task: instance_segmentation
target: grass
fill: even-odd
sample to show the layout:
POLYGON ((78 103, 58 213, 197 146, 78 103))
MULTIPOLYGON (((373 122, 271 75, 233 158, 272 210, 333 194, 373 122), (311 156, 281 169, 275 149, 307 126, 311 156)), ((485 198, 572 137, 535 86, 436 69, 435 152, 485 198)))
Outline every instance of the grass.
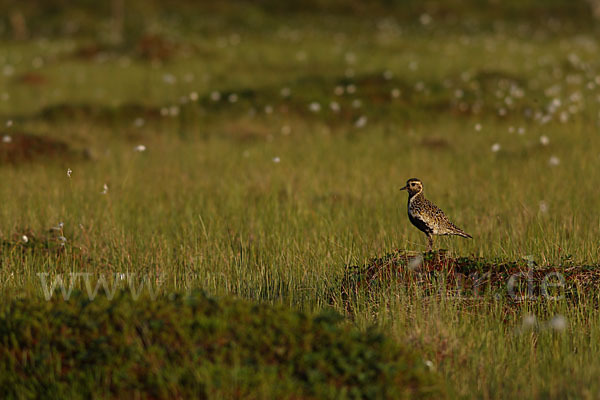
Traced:
MULTIPOLYGON (((335 299, 342 297, 341 283, 350 264, 360 266, 394 251, 415 252, 425 250, 426 238, 407 222, 405 193, 397 191, 410 176, 422 179, 428 196, 475 239, 441 238, 435 242, 451 256, 496 272, 506 262, 526 268, 525 259, 558 271, 599 262, 600 211, 594 186, 599 177, 598 101, 600 82, 594 26, 574 26, 568 16, 540 22, 525 11, 513 18, 508 6, 502 25, 475 11, 474 25, 455 23, 434 13, 431 25, 402 19, 402 12, 366 21, 349 15, 317 15, 312 23, 298 13, 285 20, 261 9, 252 9, 257 23, 237 24, 230 9, 193 29, 168 22, 157 33, 174 46, 164 61, 141 57, 135 34, 116 47, 87 35, 1 42, 0 136, 16 137, 0 153, 0 296, 7 301, 18 297, 44 299, 40 272, 51 282, 60 275, 67 283, 75 273, 112 279, 123 274, 137 284, 151 285, 160 296, 200 289, 219 298, 235 297, 302 310, 310 314, 331 308, 347 316, 344 323, 365 330, 373 324, 400 345, 410 345, 438 372, 449 397, 502 398, 518 395, 535 398, 593 398, 599 391, 597 288, 593 285, 579 299, 514 301, 487 293, 475 300, 441 292, 437 282, 404 285, 400 282, 356 294, 351 308, 335 299), (60 141, 74 157, 40 151, 18 163, 10 158, 21 134, 60 141), (92 42, 106 47, 87 59, 76 54, 92 42), (320 112, 310 111, 312 102, 320 104, 320 112), (564 330, 556 320, 557 316, 566 318, 564 330), (340 105, 340 112, 331 110, 331 101, 340 105), (141 143, 147 151, 133 151, 141 143)), ((84 279, 78 277, 74 286, 85 291, 84 279)))

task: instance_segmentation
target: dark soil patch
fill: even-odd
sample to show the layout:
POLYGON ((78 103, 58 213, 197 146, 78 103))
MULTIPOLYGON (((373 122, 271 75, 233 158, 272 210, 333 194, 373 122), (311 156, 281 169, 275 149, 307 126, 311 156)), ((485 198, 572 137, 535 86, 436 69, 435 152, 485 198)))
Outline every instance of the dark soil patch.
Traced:
POLYGON ((67 143, 56 139, 22 132, 12 132, 0 132, 0 165, 9 164, 13 165, 41 160, 46 160, 50 159, 63 161, 83 158, 83 153, 79 153, 71 149, 67 143))
POLYGON ((135 103, 129 103, 114 107, 92 104, 63 103, 54 105, 47 106, 31 117, 31 119, 40 119, 52 122, 57 122, 65 120, 89 120, 111 122, 125 120, 129 123, 135 118, 156 119, 160 117, 160 109, 135 103))
POLYGON ((18 83, 31 86, 40 86, 45 85, 48 81, 47 77, 40 73, 31 72, 27 72, 18 76, 15 80, 18 83))

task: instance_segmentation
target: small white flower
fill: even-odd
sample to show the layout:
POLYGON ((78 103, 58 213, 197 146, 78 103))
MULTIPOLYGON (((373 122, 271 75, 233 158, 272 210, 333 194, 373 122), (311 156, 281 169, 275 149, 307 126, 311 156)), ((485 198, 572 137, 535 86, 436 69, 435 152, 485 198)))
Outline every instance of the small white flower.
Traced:
POLYGON ((385 80, 390 80, 392 79, 394 75, 392 71, 388 70, 385 70, 387 71, 384 71, 383 76, 385 80))
POLYGON ((291 132, 291 127, 288 125, 283 125, 281 128, 281 134, 288 136, 291 132))
POLYGON ((340 85, 335 87, 334 92, 335 95, 340 96, 344 94, 345 90, 343 86, 340 85))
POLYGON ((189 99, 192 101, 197 101, 199 97, 198 93, 194 91, 189 94, 189 99))
POLYGON ((137 152, 142 152, 146 151, 146 146, 141 144, 134 147, 134 151, 137 152))
POLYGON ((552 319, 549 324, 551 328, 557 331, 562 331, 566 329, 567 325, 567 321, 565 317, 561 315, 557 315, 552 318, 552 319))
POLYGON ((350 84, 346 86, 346 92, 350 94, 352 94, 356 92, 356 86, 354 84, 350 84))
POLYGON ((280 163, 281 159, 280 161, 280 157, 275 157, 271 160, 275 163, 280 163))
POLYGON ((220 92, 216 91, 212 91, 210 95, 211 100, 217 102, 215 101, 219 101, 221 99, 221 95, 220 92))
POLYGON ((523 127, 519 127, 517 132, 518 132, 519 135, 524 135, 525 133, 525 128, 523 127))
POLYGON ((475 130, 478 132, 481 131, 482 127, 483 126, 479 123, 478 122, 475 126, 475 130))
POLYGON ((2 142, 5 143, 11 143, 12 141, 12 137, 9 135, 4 135, 2 139, 2 142))
POLYGON ((559 158, 555 156, 551 156, 548 162, 549 165, 552 166, 558 166, 560 164, 560 160, 559 158))
POLYGON ((360 108, 362 105, 362 101, 358 99, 356 99, 352 101, 352 107, 355 108, 360 108))
POLYGON ((285 87, 281 89, 280 93, 282 97, 289 97, 291 94, 291 89, 287 87, 285 87))
POLYGON ((321 109, 321 105, 317 102, 311 102, 309 106, 310 111, 315 112, 315 113, 320 111, 321 109))
POLYGON ((105 182, 103 186, 103 191, 100 193, 104 195, 108 193, 108 189, 109 189, 107 184, 105 182))
POLYGON ((432 371, 435 369, 434 363, 432 361, 428 360, 427 360, 424 362, 428 369, 432 371))
POLYGON ((139 128, 143 126, 144 126, 145 122, 144 118, 139 117, 134 120, 134 126, 139 128))
POLYGON ((539 202, 539 211, 542 213, 547 213, 549 208, 547 203, 543 200, 539 202))
POLYGON ((13 125, 13 121, 11 120, 7 120, 6 125, 6 127, 11 127, 13 125))
POLYGON ((29 239, 26 235, 22 235, 21 239, 24 243, 28 243, 29 239))
POLYGON ((550 141, 548 137, 544 135, 543 134, 540 138, 540 142, 543 146, 547 146, 548 145, 550 141))
POLYGON ((494 143, 491 147, 491 151, 495 153, 496 152, 500 151, 501 149, 501 145, 498 143, 494 143))
POLYGON ((397 88, 395 88, 391 90, 391 96, 392 98, 396 98, 400 97, 401 93, 401 91, 397 88))
POLYGON ((362 115, 364 116, 360 116, 356 121, 354 125, 358 128, 362 128, 365 126, 366 126, 368 120, 366 116, 362 115))
POLYGON ((71 177, 73 171, 69 168, 68 168, 66 173, 67 173, 68 178, 72 178, 71 177))
POLYGON ((338 103, 334 101, 330 103, 329 106, 332 111, 337 113, 338 112, 339 112, 341 108, 339 104, 339 103, 338 103))
POLYGON ((264 109, 265 113, 268 114, 272 114, 273 112, 273 107, 270 105, 266 105, 264 109))
POLYGON ((234 103, 238 101, 238 95, 234 93, 233 93, 228 96, 228 100, 230 103, 234 103))
POLYGON ((62 236, 59 236, 58 239, 60 241, 63 243, 67 242, 67 241, 66 237, 62 236))

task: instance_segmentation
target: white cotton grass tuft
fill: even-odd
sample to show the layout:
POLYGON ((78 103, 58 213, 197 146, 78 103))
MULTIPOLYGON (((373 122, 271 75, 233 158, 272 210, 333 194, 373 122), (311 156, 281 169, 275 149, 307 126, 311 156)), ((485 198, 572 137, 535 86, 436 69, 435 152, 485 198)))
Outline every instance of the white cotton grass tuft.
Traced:
POLYGON ((146 146, 142 144, 135 146, 134 149, 135 152, 142 152, 146 151, 146 146))
POLYGON ((416 256, 410 259, 407 266, 408 269, 413 271, 417 269, 423 264, 424 260, 423 256, 419 254, 419 255, 416 256))
POLYGON ((562 315, 558 314, 551 319, 549 323, 550 328, 556 331, 563 331, 566 329, 567 325, 567 319, 562 315))
POLYGON ((71 176, 73 172, 70 168, 68 168, 66 173, 69 179, 70 177, 71 179, 71 176))
POLYGON ((2 138, 2 142, 6 144, 11 143, 12 141, 12 137, 9 135, 4 135, 2 138))
POLYGON ((552 155, 554 156, 551 156, 548 162, 549 165, 552 166, 558 166, 560 163, 560 159, 556 156, 552 155))
POLYGON ((491 147, 491 151, 495 153, 501 150, 501 145, 498 143, 494 143, 491 147))
POLYGON ((309 105, 309 110, 316 113, 317 111, 318 113, 321 109, 321 105, 317 102, 311 102, 309 105))
POLYGON ((430 360, 425 360, 424 363, 426 366, 430 371, 434 371, 435 370, 435 366, 433 362, 430 360))
POLYGON ((140 117, 139 117, 135 119, 133 123, 135 127, 140 128, 144 126, 145 125, 145 121, 144 118, 140 117))
POLYGON ((105 182, 103 186, 103 192, 102 190, 101 194, 105 195, 107 194, 109 189, 107 184, 105 182))
POLYGON ((368 119, 366 116, 362 115, 356 121, 354 125, 358 128, 362 128, 366 126, 368 119))
POLYGON ((275 163, 280 163, 281 160, 280 157, 277 156, 275 157, 271 160, 275 163))
POLYGON ((523 317, 522 326, 524 328, 531 328, 535 326, 537 322, 536 316, 532 314, 528 314, 523 317))
POLYGON ((23 243, 28 243, 29 241, 29 239, 27 235, 22 235, 21 239, 23 243))
POLYGON ((549 145, 550 141, 548 137, 546 135, 542 135, 540 138, 540 144, 544 146, 545 146, 549 145))
POLYGON ((289 97, 291 94, 291 89, 288 87, 283 87, 280 92, 280 95, 283 97, 289 97))

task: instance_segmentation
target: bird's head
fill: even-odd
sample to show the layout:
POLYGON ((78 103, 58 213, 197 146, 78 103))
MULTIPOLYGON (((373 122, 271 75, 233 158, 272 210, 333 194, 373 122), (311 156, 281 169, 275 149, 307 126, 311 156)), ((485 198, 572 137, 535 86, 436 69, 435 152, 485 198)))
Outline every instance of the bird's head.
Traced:
POLYGON ((416 178, 412 178, 407 181, 407 182, 405 186, 400 189, 401 190, 407 190, 409 194, 409 196, 412 196, 422 192, 423 188, 422 181, 416 178))

